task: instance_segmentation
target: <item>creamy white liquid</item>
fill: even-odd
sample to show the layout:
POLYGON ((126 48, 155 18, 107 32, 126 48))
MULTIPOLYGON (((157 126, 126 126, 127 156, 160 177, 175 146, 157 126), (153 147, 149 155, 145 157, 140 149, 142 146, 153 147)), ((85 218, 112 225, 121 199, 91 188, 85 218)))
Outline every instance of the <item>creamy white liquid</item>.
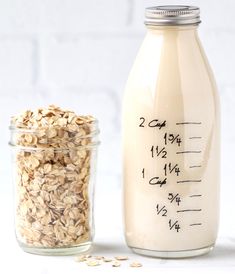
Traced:
POLYGON ((198 249, 214 245, 217 236, 219 212, 219 163, 220 159, 219 114, 218 98, 213 77, 197 35, 196 26, 189 27, 160 27, 149 29, 130 74, 126 88, 124 100, 123 127, 124 163, 124 193, 125 233, 127 244, 131 247, 150 250, 163 251, 180 251, 198 249))

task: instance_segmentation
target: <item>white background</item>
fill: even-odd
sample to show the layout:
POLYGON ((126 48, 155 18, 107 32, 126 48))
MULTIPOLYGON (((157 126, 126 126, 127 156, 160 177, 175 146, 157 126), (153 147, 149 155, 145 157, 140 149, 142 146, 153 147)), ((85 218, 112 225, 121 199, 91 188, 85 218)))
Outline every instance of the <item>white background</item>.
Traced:
MULTIPOLYGON (((45 258, 26 254, 20 251, 15 243, 12 219, 11 159, 8 145, 9 135, 8 128, 10 116, 22 110, 47 105, 51 103, 75 110, 81 114, 92 114, 98 118, 100 122, 102 144, 99 151, 96 202, 96 236, 97 248, 94 252, 101 254, 130 252, 126 249, 123 238, 121 195, 122 174, 121 165, 121 126, 120 122, 123 91, 130 69, 145 33, 144 20, 144 7, 161 4, 193 4, 201 7, 202 23, 199 28, 200 36, 216 77, 221 99, 222 113, 222 164, 221 213, 220 236, 216 250, 208 256, 192 260, 176 261, 153 260, 137 257, 139 261, 145 262, 145 269, 164 268, 174 266, 178 268, 183 267, 215 267, 225 265, 229 267, 235 266, 235 185, 234 176, 235 130, 234 124, 235 112, 235 76, 234 72, 235 56, 234 52, 235 46, 234 0, 163 1, 133 0, 92 0, 88 1, 70 0, 0 0, 0 195, 1 217, 0 233, 3 244, 0 249, 2 263, 0 273, 8 273, 11 268, 17 268, 19 273, 26 273, 32 270, 36 273, 51 273, 56 267, 57 273, 67 268, 72 273, 79 272, 79 265, 74 265, 72 258, 45 258)), ((93 272, 103 270, 91 268, 93 272)), ((82 271, 89 271, 84 266, 82 271)))

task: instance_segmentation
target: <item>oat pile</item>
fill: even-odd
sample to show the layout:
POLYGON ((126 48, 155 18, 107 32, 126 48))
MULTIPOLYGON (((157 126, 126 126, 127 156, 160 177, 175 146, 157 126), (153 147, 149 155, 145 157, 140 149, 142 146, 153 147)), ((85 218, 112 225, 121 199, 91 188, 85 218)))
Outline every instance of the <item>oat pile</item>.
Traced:
POLYGON ((63 110, 58 107, 52 105, 47 108, 34 111, 29 110, 18 116, 12 118, 11 125, 13 136, 11 142, 16 148, 15 156, 16 182, 16 231, 18 240, 28 246, 53 248, 58 247, 75 246, 90 241, 92 236, 91 226, 90 203, 88 194, 90 177, 92 152, 91 147, 93 141, 91 136, 95 125, 95 119, 91 116, 79 116, 71 111, 63 110))
MULTIPOLYGON (((121 262, 126 261, 130 260, 129 259, 128 257, 123 255, 119 256, 115 256, 114 258, 109 258, 102 256, 93 256, 89 254, 85 255, 76 256, 74 261, 81 263, 86 263, 86 265, 91 267, 95 266, 99 266, 103 264, 104 263, 111 263, 111 266, 114 267, 121 267, 121 262)), ((134 261, 129 264, 129 267, 136 268, 138 268, 144 266, 139 262, 134 261)))

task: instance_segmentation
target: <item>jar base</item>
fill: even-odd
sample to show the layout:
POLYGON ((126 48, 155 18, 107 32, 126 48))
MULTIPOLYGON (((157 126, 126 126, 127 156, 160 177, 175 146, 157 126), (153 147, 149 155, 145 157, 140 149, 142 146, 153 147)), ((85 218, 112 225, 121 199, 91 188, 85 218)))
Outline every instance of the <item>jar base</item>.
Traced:
POLYGON ((19 243, 20 246, 25 252, 38 255, 57 256, 75 255, 77 254, 84 253, 90 250, 92 245, 92 242, 88 242, 72 247, 58 247, 54 248, 36 247, 31 247, 26 245, 22 243, 19 243))
POLYGON ((212 250, 214 246, 215 245, 211 245, 211 246, 204 247, 199 249, 186 250, 178 251, 158 251, 145 249, 133 247, 130 247, 133 252, 141 255, 153 257, 168 259, 186 258, 200 256, 206 254, 212 250))

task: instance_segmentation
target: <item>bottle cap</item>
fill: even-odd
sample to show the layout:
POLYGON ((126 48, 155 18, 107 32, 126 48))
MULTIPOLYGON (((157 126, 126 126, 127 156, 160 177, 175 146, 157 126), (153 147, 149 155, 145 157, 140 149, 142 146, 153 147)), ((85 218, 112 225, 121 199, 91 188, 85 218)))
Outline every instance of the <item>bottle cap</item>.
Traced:
POLYGON ((154 25, 165 26, 172 25, 196 25, 200 23, 200 10, 199 8, 195 6, 173 5, 168 5, 164 6, 158 6, 150 7, 146 8, 145 13, 145 24, 148 25, 154 25))

